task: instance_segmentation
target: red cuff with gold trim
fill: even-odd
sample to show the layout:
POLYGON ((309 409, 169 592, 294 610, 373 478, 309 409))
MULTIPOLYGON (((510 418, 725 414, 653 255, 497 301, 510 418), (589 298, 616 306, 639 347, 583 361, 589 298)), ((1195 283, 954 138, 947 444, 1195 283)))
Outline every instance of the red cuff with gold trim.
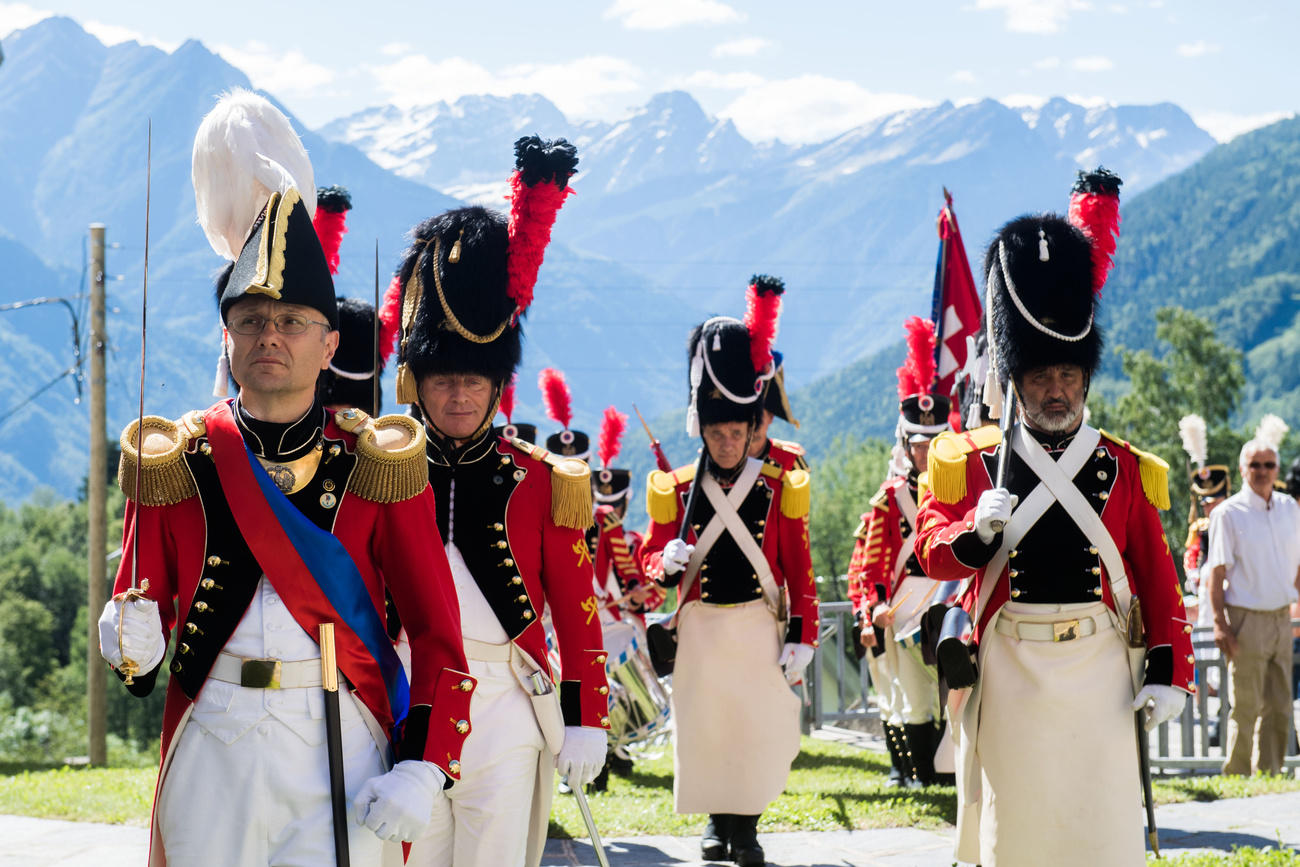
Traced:
POLYGON ((607 652, 603 649, 581 651, 582 661, 579 667, 580 679, 563 679, 560 684, 560 699, 565 726, 584 726, 608 730, 610 726, 609 711, 609 691, 606 673, 607 652))

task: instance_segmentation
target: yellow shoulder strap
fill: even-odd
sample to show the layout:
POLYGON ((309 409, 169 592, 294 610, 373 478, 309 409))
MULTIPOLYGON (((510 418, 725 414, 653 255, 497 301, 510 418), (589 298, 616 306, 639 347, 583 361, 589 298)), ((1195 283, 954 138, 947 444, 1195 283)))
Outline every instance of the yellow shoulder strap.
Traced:
POLYGON ((936 499, 947 504, 957 503, 966 496, 966 460, 969 453, 997 445, 1001 440, 1001 434, 997 426, 987 425, 971 431, 959 433, 948 431, 942 433, 931 442, 927 462, 929 489, 936 499))
POLYGON ((392 414, 371 418, 358 410, 359 415, 344 416, 347 411, 336 412, 336 423, 357 434, 356 447, 357 463, 347 482, 347 491, 371 502, 384 503, 402 502, 420 494, 428 483, 428 472, 424 426, 408 415, 392 414))
POLYGON ((1172 507, 1168 487, 1168 476, 1169 466, 1165 460, 1157 455, 1143 451, 1101 429, 1100 435, 1131 452, 1138 460, 1141 481, 1144 493, 1149 502, 1158 509, 1166 510, 1172 507))
POLYGON ((793 469, 784 475, 782 482, 781 502, 780 506, 782 514, 787 518, 802 519, 809 514, 811 499, 811 490, 810 475, 807 470, 793 469))
POLYGON ((657 470, 650 471, 647 482, 647 511, 652 521, 661 524, 670 524, 678 519, 678 499, 676 491, 679 484, 688 483, 694 479, 695 465, 691 464, 668 472, 657 470))
MULTIPOLYGON (((146 507, 176 504, 197 494, 197 485, 182 457, 196 428, 193 414, 188 414, 178 423, 159 416, 143 416, 143 459, 138 455, 136 447, 136 428, 140 421, 131 421, 120 437, 119 486, 127 497, 146 507), (137 464, 139 465, 139 491, 136 490, 137 464)), ((201 414, 196 418, 200 436, 205 432, 201 414)))

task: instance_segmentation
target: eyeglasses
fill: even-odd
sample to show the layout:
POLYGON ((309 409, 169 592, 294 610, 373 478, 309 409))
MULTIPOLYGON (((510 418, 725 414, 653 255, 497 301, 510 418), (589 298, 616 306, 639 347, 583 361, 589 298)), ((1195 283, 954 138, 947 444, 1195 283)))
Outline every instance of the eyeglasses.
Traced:
POLYGON ((1271 461, 1265 462, 1253 461, 1248 464, 1249 469, 1260 469, 1271 470, 1276 469, 1278 465, 1276 462, 1271 461))
POLYGON ((238 315, 227 322, 227 329, 240 335, 251 336, 260 335, 268 323, 273 323, 275 329, 278 333, 286 335, 299 335, 305 333, 310 325, 319 325, 329 330, 329 323, 311 320, 300 314, 285 313, 271 318, 254 314, 238 315))

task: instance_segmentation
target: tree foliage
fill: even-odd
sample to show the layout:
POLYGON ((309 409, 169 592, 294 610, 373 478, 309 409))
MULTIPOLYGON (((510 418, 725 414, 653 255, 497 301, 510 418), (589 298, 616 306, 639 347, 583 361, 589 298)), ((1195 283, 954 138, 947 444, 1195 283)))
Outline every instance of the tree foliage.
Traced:
POLYGON ((890 455, 890 445, 879 439, 860 440, 851 437, 835 439, 823 458, 812 463, 813 487, 810 532, 813 564, 816 574, 826 579, 820 589, 824 601, 845 600, 847 589, 841 579, 846 572, 854 543, 854 532, 870 498, 884 479, 890 455))

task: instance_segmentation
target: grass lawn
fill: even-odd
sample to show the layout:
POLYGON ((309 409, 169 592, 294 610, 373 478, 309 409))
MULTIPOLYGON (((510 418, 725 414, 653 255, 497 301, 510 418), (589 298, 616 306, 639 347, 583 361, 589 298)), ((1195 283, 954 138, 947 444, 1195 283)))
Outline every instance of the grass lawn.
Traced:
POLYGON ((1162 864, 1171 867, 1300 867, 1300 853, 1284 848, 1280 849, 1270 847, 1264 849, 1236 848, 1230 853, 1212 853, 1178 856, 1157 861, 1148 852, 1148 863, 1152 865, 1162 864))
MULTIPOLYGON (((886 789, 887 758, 884 754, 806 737, 784 794, 764 813, 761 831, 860 829, 900 826, 943 829, 955 821, 955 798, 952 788, 937 787, 921 790, 886 789)), ((155 778, 154 768, 118 768, 102 769, 0 765, 0 813, 147 826, 155 778)), ((672 811, 672 753, 667 747, 659 757, 639 761, 630 780, 611 775, 608 792, 590 795, 592 810, 603 836, 665 835, 696 835, 703 829, 703 816, 680 816, 672 811)), ((1216 800, 1300 789, 1300 781, 1290 778, 1230 778, 1214 776, 1158 781, 1154 784, 1157 803, 1216 800)), ((556 794, 550 831, 553 837, 586 837, 586 831, 572 797, 556 794)), ((1286 860, 1226 861, 1169 861, 1182 867, 1278 867, 1300 863, 1286 860)), ((1257 857, 1281 857, 1264 853, 1257 857)))

